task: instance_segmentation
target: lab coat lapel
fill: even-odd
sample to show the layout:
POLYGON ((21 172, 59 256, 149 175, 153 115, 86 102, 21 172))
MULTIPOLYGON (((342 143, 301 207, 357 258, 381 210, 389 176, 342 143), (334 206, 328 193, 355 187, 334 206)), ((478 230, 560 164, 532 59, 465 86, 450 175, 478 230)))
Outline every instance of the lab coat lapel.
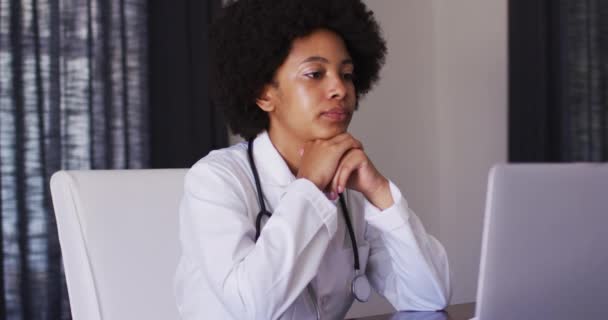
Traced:
POLYGON ((260 178, 262 184, 278 187, 286 187, 296 179, 280 154, 273 144, 268 135, 267 131, 264 131, 258 135, 254 141, 254 146, 253 151, 255 164, 258 170, 260 178))

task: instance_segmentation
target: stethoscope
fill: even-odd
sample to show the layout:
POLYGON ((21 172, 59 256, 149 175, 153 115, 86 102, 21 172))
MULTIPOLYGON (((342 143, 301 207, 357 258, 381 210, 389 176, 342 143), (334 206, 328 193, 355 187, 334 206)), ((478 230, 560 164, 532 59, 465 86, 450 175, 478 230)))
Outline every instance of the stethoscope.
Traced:
MULTIPOLYGON (((371 293, 371 287, 367 278, 360 270, 360 266, 358 248, 354 232, 344 197, 340 193, 340 202, 343 214, 351 241, 354 254, 354 267, 355 271, 354 276, 351 282, 351 292, 356 299, 361 302, 367 302, 371 293)), ((255 221, 256 227, 255 241, 259 238, 261 230, 261 224, 263 216, 271 217, 272 213, 265 209, 264 195, 261 186, 259 177, 253 157, 253 139, 248 140, 248 150, 249 162, 253 172, 260 209, 255 221)), ((319 319, 320 315, 318 307, 316 304, 316 299, 313 299, 317 313, 317 319, 319 319)), ((312 287, 308 288, 310 292, 312 287)))

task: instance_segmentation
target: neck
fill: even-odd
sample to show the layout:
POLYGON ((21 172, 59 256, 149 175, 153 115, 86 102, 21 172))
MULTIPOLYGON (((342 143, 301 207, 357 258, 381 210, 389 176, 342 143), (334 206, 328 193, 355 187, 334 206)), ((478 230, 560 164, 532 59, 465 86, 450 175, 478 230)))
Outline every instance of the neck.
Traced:
POLYGON ((279 130, 275 129, 271 126, 268 130, 268 134, 271 141, 274 146, 278 151, 282 158, 284 159, 293 175, 296 176, 298 172, 300 163, 300 159, 299 150, 305 142, 296 136, 291 135, 284 130, 279 132, 279 130))

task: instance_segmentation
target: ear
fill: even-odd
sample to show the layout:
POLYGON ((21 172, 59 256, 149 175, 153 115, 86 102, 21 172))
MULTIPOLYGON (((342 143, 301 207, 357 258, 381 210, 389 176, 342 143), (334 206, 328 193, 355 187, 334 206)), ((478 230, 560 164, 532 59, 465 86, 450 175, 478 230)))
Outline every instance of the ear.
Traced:
POLYGON ((263 111, 268 112, 272 112, 275 108, 275 91, 274 93, 275 88, 271 85, 270 84, 266 84, 262 89, 256 100, 256 103, 263 111))

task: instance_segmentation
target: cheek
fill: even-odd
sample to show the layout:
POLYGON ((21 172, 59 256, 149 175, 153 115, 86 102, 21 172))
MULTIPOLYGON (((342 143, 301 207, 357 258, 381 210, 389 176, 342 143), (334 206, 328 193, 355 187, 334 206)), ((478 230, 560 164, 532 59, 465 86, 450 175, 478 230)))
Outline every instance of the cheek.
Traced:
POLYGON ((304 111, 313 110, 318 106, 322 95, 319 94, 319 90, 316 90, 310 86, 304 85, 299 85, 294 92, 294 102, 298 107, 300 109, 304 111))

